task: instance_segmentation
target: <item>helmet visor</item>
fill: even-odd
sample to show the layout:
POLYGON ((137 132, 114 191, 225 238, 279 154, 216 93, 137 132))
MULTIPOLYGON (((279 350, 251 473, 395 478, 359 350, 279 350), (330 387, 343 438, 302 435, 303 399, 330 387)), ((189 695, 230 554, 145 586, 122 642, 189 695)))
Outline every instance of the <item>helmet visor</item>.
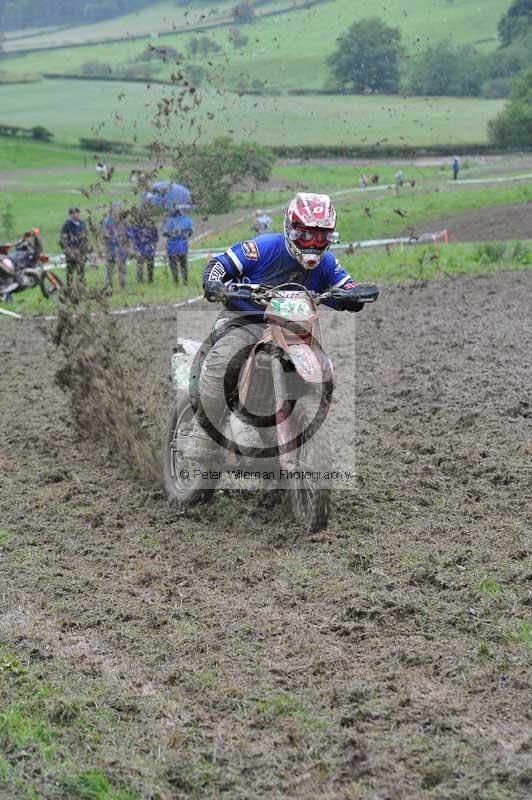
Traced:
POLYGON ((290 232, 290 239, 296 243, 300 247, 305 249, 310 248, 323 249, 327 248, 330 244, 338 241, 338 234, 334 231, 321 228, 313 228, 295 227, 290 232))

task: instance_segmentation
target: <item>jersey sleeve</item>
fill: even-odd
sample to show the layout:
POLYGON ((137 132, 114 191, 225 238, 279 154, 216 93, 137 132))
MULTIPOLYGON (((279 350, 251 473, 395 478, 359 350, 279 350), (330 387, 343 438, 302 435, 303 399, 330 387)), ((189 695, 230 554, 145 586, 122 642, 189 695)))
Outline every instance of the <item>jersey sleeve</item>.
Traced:
MULTIPOLYGON (((324 267, 320 289, 322 292, 332 288, 344 288, 346 289, 355 287, 358 284, 344 268, 333 254, 328 254, 324 267)), ((336 310, 343 310, 342 302, 331 299, 324 302, 325 305, 336 310)))
POLYGON ((333 254, 329 253, 324 260, 324 267, 321 278, 320 291, 325 291, 331 288, 341 288, 348 282, 354 282, 351 276, 344 268, 333 254))
POLYGON ((243 278, 251 278, 259 261, 261 256, 258 243, 254 240, 249 240, 237 244, 228 249, 225 253, 214 256, 207 266, 204 272, 203 282, 210 280, 221 280, 224 282, 231 280, 238 282, 243 280, 243 278))

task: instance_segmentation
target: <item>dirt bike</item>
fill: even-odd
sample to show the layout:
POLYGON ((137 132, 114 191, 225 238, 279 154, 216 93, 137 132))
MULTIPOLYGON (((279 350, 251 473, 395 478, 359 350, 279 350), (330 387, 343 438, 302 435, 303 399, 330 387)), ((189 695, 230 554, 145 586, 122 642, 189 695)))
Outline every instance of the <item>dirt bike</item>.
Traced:
MULTIPOLYGON (((293 515, 306 531, 315 532, 327 527, 330 499, 331 444, 323 424, 330 408, 333 391, 333 365, 321 346, 321 332, 318 315, 318 306, 329 299, 356 298, 359 303, 371 303, 377 299, 379 291, 375 285, 360 285, 351 290, 333 289, 315 295, 300 284, 285 284, 274 288, 261 285, 233 284, 215 299, 222 301, 232 298, 253 300, 264 307, 265 328, 262 336, 251 349, 233 390, 227 393, 227 407, 217 440, 225 449, 224 467, 229 470, 236 457, 243 457, 246 464, 263 464, 262 473, 286 484, 293 515)), ((164 476, 167 493, 185 507, 211 498, 222 470, 214 473, 192 468, 183 455, 186 439, 192 429, 199 402, 199 383, 206 353, 200 342, 178 338, 171 365, 176 401, 166 433, 164 451, 164 476)))
POLYGON ((49 262, 48 256, 36 249, 27 246, 23 242, 18 245, 8 244, 0 244, 0 300, 7 301, 13 293, 19 292, 39 286, 44 297, 48 298, 62 287, 62 283, 58 276, 45 265, 49 262))

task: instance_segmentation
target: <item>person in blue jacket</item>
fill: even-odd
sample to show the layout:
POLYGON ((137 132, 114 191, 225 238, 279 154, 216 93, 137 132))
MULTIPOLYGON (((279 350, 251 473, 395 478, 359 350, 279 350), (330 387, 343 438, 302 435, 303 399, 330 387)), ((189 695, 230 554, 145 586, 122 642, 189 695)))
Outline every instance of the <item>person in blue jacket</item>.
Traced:
POLYGON ((451 165, 452 172, 453 176, 453 180, 457 180, 458 178, 459 173, 460 169, 460 164, 459 160, 457 156, 454 156, 451 165))
POLYGON ((168 260, 174 282, 177 285, 179 281, 178 268, 180 268, 185 287, 188 283, 188 255, 189 239, 193 235, 194 231, 193 225, 191 219, 179 209, 173 209, 171 213, 163 223, 162 234, 167 240, 167 252, 168 260))
POLYGON ((130 216, 130 221, 127 227, 127 234, 134 247, 135 256, 137 263, 137 282, 144 282, 144 264, 147 268, 148 283, 153 283, 154 263, 158 238, 158 230, 152 216, 151 208, 147 205, 143 205, 140 209, 136 208, 131 209, 130 216))
MULTIPOLYGON (((329 250, 331 243, 337 241, 336 224, 336 213, 329 196, 321 194, 298 193, 285 212, 284 233, 267 233, 235 245, 211 260, 205 269, 203 286, 206 300, 215 301, 226 283, 258 283, 274 286, 286 283, 297 283, 318 294, 332 288, 353 289, 358 285, 329 250)), ((211 347, 202 368, 199 390, 200 402, 191 434, 187 438, 184 450, 185 458, 205 463, 216 453, 216 446, 208 430, 218 430, 225 411, 225 399, 228 381, 237 375, 252 347, 262 335, 265 327, 264 308, 252 300, 239 298, 234 300, 229 299, 215 321, 211 333, 211 347), (231 374, 228 378, 228 364, 231 374)), ((325 303, 336 310, 360 311, 364 305, 354 297, 346 296, 340 300, 330 299, 325 303)), ((379 292, 375 286, 375 298, 379 292)))

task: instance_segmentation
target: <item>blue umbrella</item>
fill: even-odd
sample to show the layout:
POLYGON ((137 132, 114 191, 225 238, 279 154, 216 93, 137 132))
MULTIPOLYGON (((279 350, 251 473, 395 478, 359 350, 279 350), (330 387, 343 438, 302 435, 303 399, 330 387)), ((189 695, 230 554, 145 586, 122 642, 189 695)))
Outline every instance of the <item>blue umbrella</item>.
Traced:
POLYGON ((151 191, 144 194, 143 199, 158 207, 166 209, 176 208, 183 209, 188 209, 192 208, 191 192, 185 186, 169 181, 159 181, 152 184, 151 191))

